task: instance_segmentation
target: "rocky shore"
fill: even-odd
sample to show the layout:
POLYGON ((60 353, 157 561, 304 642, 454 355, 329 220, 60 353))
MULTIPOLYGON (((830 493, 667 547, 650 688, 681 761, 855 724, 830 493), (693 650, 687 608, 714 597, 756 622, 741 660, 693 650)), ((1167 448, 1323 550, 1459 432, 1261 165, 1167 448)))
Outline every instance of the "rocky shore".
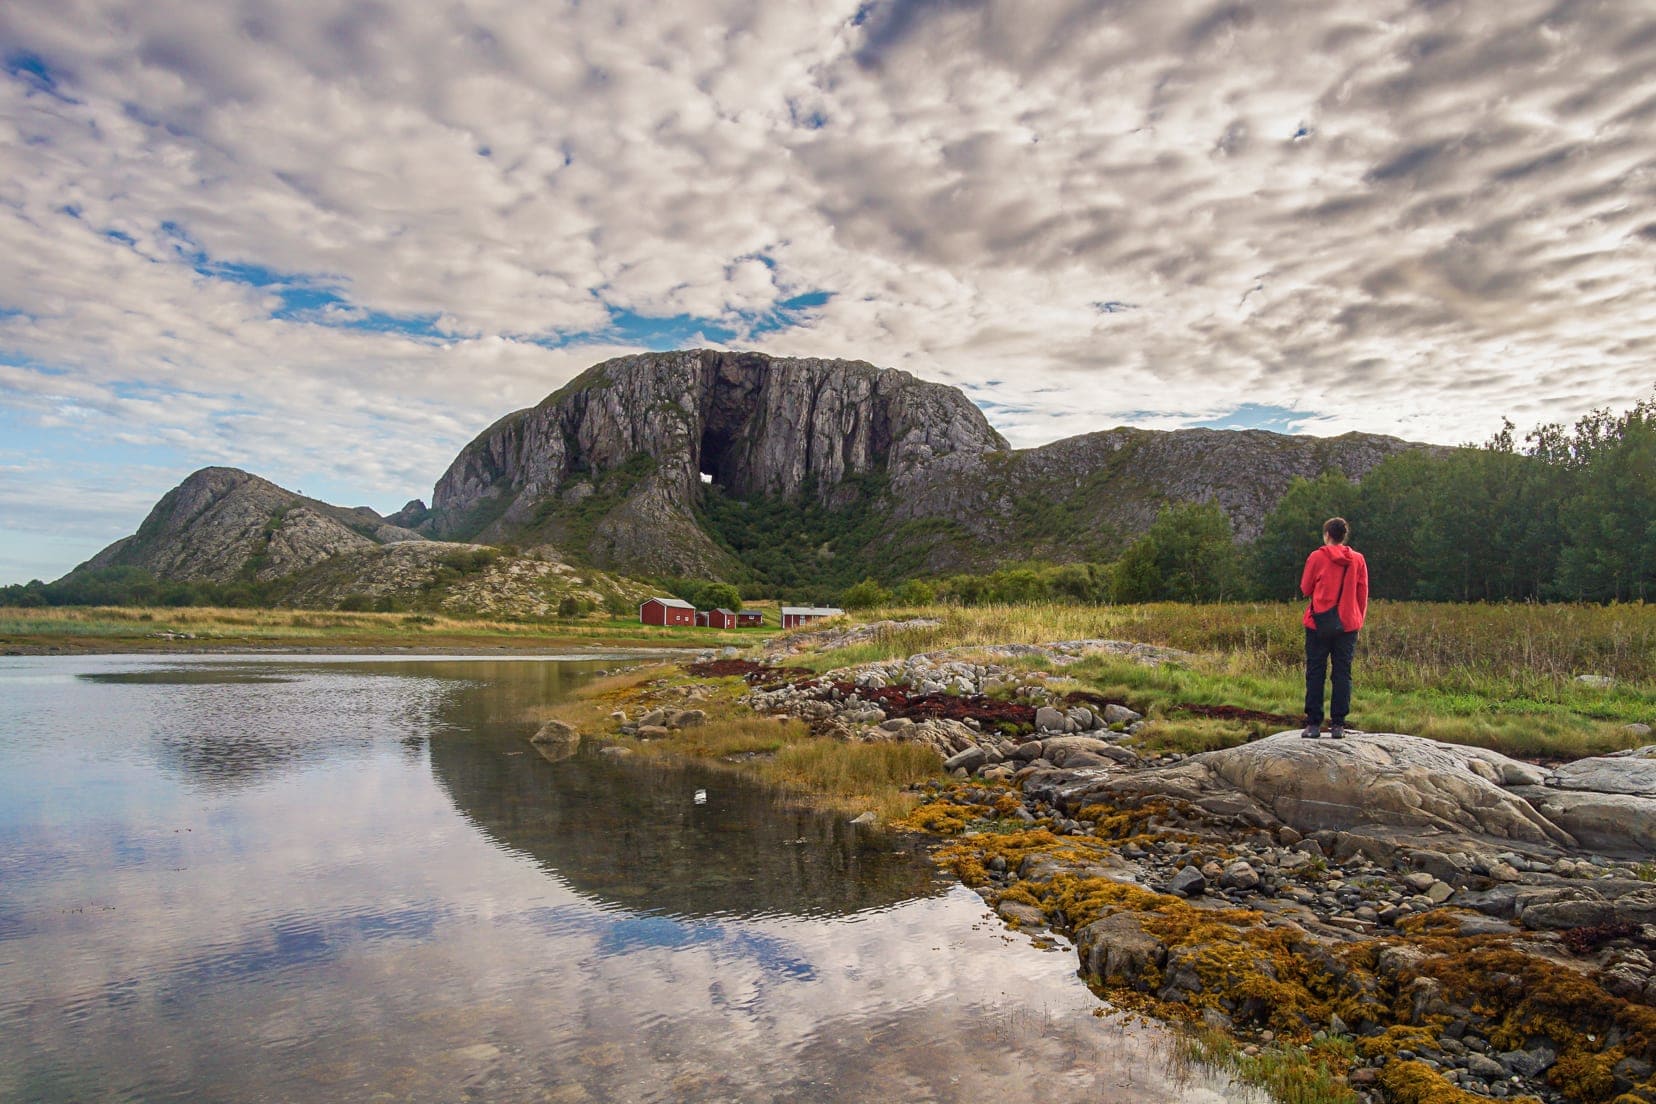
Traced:
POLYGON ((1217 1033, 1244 1055, 1306 1049, 1339 1079, 1334 1101, 1439 1104, 1495 1098, 1555 1102, 1656 1100, 1656 745, 1560 765, 1523 762, 1492 751, 1384 732, 1306 741, 1295 728, 1226 749, 1191 755, 1149 751, 1138 741, 1146 719, 1064 677, 1064 668, 1100 652, 1152 665, 1190 658, 1172 650, 1104 639, 952 649, 813 672, 797 657, 856 646, 906 626, 881 623, 784 637, 753 658, 727 650, 687 666, 690 683, 608 719, 619 733, 649 740, 719 720, 724 711, 793 718, 842 741, 922 743, 942 756, 947 779, 926 784, 904 826, 943 837, 935 854, 1012 927, 1073 946, 1081 976, 1108 1002, 1217 1033))

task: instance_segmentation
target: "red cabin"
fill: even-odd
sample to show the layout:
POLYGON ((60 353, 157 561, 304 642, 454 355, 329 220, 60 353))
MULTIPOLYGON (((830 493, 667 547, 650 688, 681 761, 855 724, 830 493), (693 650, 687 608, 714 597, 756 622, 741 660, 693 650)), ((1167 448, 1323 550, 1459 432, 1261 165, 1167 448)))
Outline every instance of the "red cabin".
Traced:
POLYGON ((696 615, 694 607, 689 603, 678 599, 653 597, 641 604, 640 609, 641 622, 645 624, 665 626, 694 626, 696 615))
POLYGON ((738 611, 736 615, 738 627, 758 627, 763 625, 763 614, 759 611, 745 611, 738 611))
POLYGON ((708 612, 702 611, 695 611, 695 624, 699 627, 708 627, 710 623, 710 616, 708 612))
POLYGON ((717 608, 707 614, 709 627, 724 629, 734 628, 738 625, 737 614, 729 609, 717 608))

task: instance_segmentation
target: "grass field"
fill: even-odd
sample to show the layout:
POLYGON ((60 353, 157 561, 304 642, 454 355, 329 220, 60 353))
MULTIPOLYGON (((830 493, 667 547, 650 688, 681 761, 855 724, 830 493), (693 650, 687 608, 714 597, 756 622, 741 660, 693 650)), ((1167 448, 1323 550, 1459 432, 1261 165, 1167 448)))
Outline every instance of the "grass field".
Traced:
POLYGON ((0 653, 171 651, 235 649, 332 648, 351 650, 398 649, 472 649, 539 650, 570 647, 642 648, 695 648, 754 644, 774 632, 776 628, 731 630, 672 628, 641 625, 634 619, 578 619, 550 622, 472 620, 420 613, 395 614, 198 607, 164 608, 91 607, 0 608, 0 653))
MULTIPOLYGON (((1371 731, 1398 731, 1493 748, 1522 756, 1568 758, 1630 745, 1629 722, 1656 723, 1656 606, 1474 605, 1375 602, 1358 641, 1352 723, 1371 731), (1608 688, 1577 681, 1582 674, 1610 677, 1608 688)), ((937 627, 899 630, 869 642, 805 660, 819 669, 953 647, 1105 637, 1165 645, 1196 653, 1191 663, 1151 668, 1103 656, 1065 669, 1083 683, 1133 705, 1154 719, 1144 738, 1164 747, 1197 750, 1239 742, 1274 726, 1180 718, 1181 705, 1228 705, 1275 714, 1299 715, 1303 696, 1301 606, 1275 603, 1204 605, 1167 604, 1097 607, 1053 605, 954 607, 873 611, 860 619, 925 617, 939 621, 937 627)))

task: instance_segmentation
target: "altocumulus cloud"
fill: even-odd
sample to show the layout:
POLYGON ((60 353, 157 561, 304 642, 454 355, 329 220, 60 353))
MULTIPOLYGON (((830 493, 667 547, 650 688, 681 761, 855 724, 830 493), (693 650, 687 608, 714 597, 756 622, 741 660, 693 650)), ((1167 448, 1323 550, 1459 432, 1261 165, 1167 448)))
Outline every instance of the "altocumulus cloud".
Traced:
POLYGON ((1262 424, 1323 432, 1363 429, 1446 443, 1485 436, 1505 414, 1524 424, 1642 398, 1656 378, 1656 10, 1642 0, 1551 2, 952 0, 555 4, 10 0, 0 12, 0 466, 0 575, 21 573, 17 542, 67 531, 41 500, 36 471, 82 502, 73 529, 129 530, 145 501, 200 462, 236 463, 312 492, 388 507, 428 487, 457 446, 501 412, 536 400, 590 362, 631 349, 704 344, 867 359, 963 386, 1019 445, 1109 425, 1262 424))

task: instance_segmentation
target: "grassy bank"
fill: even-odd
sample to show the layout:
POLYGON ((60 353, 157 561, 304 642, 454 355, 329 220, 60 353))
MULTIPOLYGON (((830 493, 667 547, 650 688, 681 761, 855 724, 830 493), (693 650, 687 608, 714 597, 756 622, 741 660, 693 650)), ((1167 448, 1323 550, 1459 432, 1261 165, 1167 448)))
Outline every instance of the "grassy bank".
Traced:
MULTIPOLYGON (((1527 757, 1569 758, 1628 746, 1628 723, 1656 721, 1656 606, 1474 605, 1375 602, 1359 641, 1352 723, 1371 731, 1395 731, 1484 746, 1527 757), (1609 676, 1609 687, 1577 681, 1582 674, 1609 676)), ((1282 603, 1184 605, 1168 603, 1132 606, 1037 605, 929 608, 873 611, 865 619, 929 617, 936 627, 906 628, 854 646, 804 657, 803 662, 819 670, 943 649, 1085 638, 1108 637, 1176 647, 1196 654, 1190 663, 1149 669, 1129 660, 1098 656, 1064 670, 1089 687, 1132 705, 1153 719, 1143 738, 1153 746, 1195 751, 1232 744, 1285 726, 1278 722, 1192 718, 1183 706, 1227 706, 1283 716, 1298 716, 1303 696, 1301 606, 1282 603)))
POLYGON ((740 678, 695 679, 686 675, 682 667, 666 663, 605 677, 585 684, 572 699, 538 710, 534 720, 562 720, 588 736, 596 736, 644 755, 690 758, 725 766, 784 789, 806 802, 854 814, 872 811, 882 820, 898 820, 912 810, 919 799, 908 787, 941 774, 941 758, 928 748, 904 743, 852 743, 812 734, 808 726, 797 720, 751 714, 736 703, 747 688, 740 678), (657 707, 696 708, 708 714, 705 723, 675 730, 663 738, 642 740, 619 734, 610 714, 620 710, 635 718, 657 707))
POLYGON ((372 613, 196 607, 166 608, 100 607, 0 608, 0 651, 26 654, 261 649, 423 650, 462 649, 541 650, 561 648, 698 648, 758 643, 776 629, 718 630, 645 626, 633 618, 526 622, 467 619, 422 613, 372 613))

